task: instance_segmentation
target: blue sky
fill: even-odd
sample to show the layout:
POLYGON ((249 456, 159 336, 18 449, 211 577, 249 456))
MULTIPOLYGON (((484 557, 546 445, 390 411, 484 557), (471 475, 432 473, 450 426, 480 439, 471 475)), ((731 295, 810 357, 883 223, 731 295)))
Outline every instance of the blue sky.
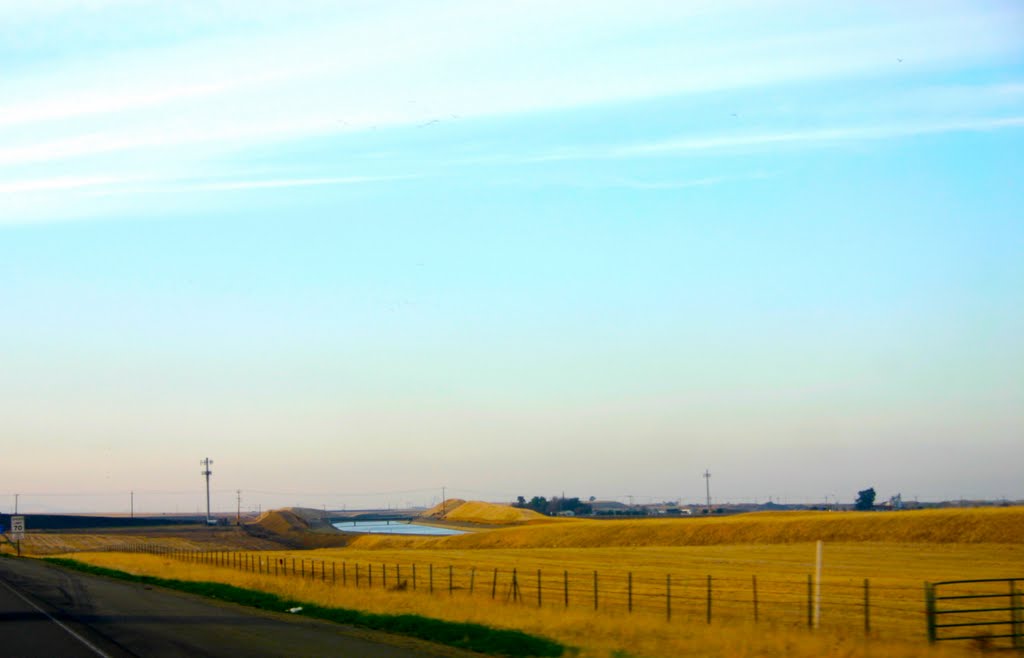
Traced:
POLYGON ((496 500, 532 495, 699 500, 708 467, 716 500, 850 500, 866 486, 905 498, 1024 497, 1017 468, 1024 453, 1024 192, 1024 11, 1017 2, 453 2, 277 3, 0 2, 0 419, 8 467, 2 493, 21 493, 22 510, 126 508, 130 490, 140 511, 191 511, 202 503, 199 458, 214 458, 215 507, 232 508, 239 488, 246 506, 428 504, 441 493, 496 500))

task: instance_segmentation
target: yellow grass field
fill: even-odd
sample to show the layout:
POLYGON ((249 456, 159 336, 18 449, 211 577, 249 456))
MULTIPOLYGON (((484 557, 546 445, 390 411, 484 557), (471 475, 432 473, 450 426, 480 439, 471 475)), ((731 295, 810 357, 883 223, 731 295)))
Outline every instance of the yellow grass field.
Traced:
POLYGON ((971 578, 1024 577, 1024 543, 1019 540, 1022 509, 954 510, 892 514, 776 514, 726 518, 637 521, 578 521, 486 531, 453 538, 419 540, 367 538, 348 548, 254 553, 262 569, 277 573, 246 573, 227 567, 187 563, 152 555, 95 553, 73 556, 96 564, 156 575, 228 582, 318 602, 379 612, 411 612, 450 620, 471 621, 545 635, 581 649, 583 656, 895 656, 977 655, 971 644, 953 643, 933 648, 926 644, 923 605, 923 581, 971 578), (825 536, 820 630, 807 630, 807 577, 814 569, 814 549, 807 535, 825 536), (864 639, 863 579, 870 579, 871 636, 864 639), (712 624, 706 623, 708 575, 712 580, 712 624), (680 537, 697 537, 702 526, 710 539, 680 546, 680 537), (759 622, 753 622, 753 577, 757 577, 759 622), (593 607, 594 571, 598 574, 598 610, 593 607), (553 529, 562 534, 560 546, 551 547, 553 529), (541 570, 540 606, 537 599, 537 570, 541 570), (283 574, 295 566, 305 577, 283 574), (868 538, 834 542, 833 536, 868 538), (890 539, 878 541, 882 527, 890 539), (632 613, 628 592, 632 578, 632 613))

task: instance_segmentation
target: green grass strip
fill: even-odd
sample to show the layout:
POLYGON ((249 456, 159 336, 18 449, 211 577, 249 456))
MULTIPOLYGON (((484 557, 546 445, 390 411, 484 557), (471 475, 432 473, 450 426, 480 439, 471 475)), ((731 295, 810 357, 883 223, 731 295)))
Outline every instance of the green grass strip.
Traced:
POLYGON ((494 655, 518 657, 556 657, 564 655, 565 647, 555 641, 512 630, 495 629, 480 624, 445 621, 411 614, 395 615, 369 613, 351 609, 323 607, 315 604, 282 598, 273 594, 214 582, 188 581, 130 574, 126 572, 95 566, 74 560, 58 558, 42 558, 46 562, 83 572, 172 589, 260 609, 281 612, 298 607, 303 608, 298 614, 314 618, 413 637, 451 646, 494 655))

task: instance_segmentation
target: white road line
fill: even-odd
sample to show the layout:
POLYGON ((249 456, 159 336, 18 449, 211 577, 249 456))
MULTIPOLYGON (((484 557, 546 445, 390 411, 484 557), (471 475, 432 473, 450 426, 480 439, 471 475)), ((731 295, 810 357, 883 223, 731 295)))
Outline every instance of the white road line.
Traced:
POLYGON ((96 654, 102 658, 112 658, 93 644, 54 617, 27 598, 4 581, 0 579, 0 583, 10 591, 32 607, 44 615, 77 640, 96 654))

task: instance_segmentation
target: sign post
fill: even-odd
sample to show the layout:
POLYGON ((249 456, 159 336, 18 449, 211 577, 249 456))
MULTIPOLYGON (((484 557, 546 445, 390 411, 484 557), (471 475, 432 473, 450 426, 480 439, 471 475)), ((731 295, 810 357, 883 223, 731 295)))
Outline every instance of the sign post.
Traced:
POLYGON ((11 516, 11 538, 16 541, 17 551, 18 556, 20 557, 20 541, 24 538, 25 526, 24 516, 11 516))

